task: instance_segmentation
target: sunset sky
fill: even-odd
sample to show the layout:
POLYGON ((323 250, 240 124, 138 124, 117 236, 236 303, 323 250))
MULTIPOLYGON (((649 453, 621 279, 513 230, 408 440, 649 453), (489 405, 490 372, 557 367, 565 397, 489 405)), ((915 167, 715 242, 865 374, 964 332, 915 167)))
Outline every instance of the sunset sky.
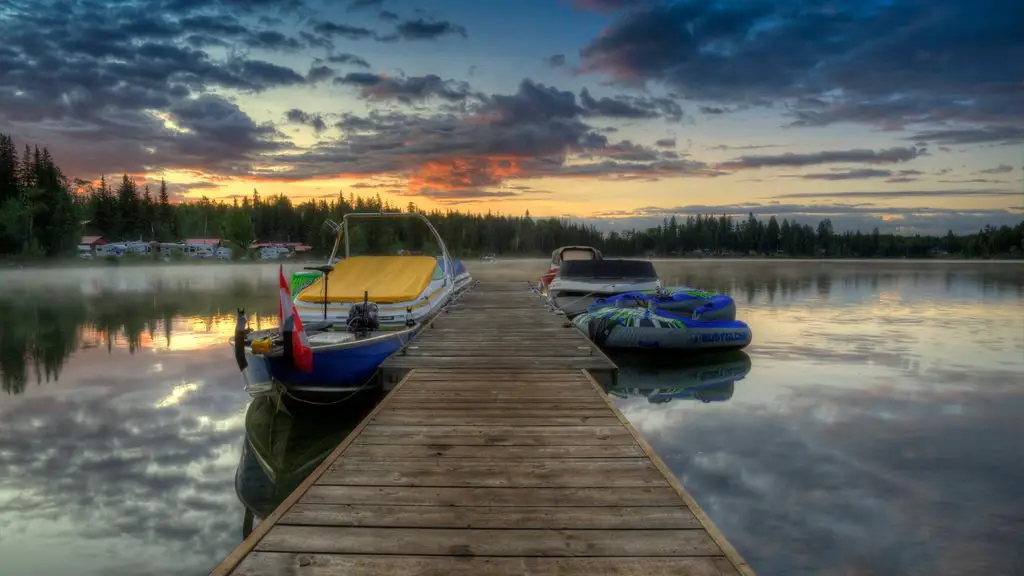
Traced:
POLYGON ((651 225, 666 216, 704 212, 773 215, 814 222, 828 215, 839 229, 941 232, 1022 221, 1024 211, 1024 3, 1019 0, 690 0, 63 0, 3 0, 0 5, 0 130, 20 143, 46 144, 69 177, 91 179, 128 172, 149 183, 166 177, 178 199, 284 193, 295 199, 374 193, 403 205, 580 218, 609 229, 651 225))

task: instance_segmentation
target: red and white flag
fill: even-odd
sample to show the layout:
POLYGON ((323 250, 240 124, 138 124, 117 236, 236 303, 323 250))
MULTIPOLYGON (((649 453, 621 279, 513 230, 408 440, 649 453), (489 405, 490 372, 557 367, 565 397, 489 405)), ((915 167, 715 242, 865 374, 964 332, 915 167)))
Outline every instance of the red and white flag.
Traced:
POLYGON ((305 372, 312 372, 313 356, 301 319, 297 312, 290 293, 289 285, 283 273, 283 265, 279 265, 279 283, 280 289, 279 312, 280 324, 283 328, 286 318, 294 318, 294 326, 292 336, 294 361, 297 368, 305 372))

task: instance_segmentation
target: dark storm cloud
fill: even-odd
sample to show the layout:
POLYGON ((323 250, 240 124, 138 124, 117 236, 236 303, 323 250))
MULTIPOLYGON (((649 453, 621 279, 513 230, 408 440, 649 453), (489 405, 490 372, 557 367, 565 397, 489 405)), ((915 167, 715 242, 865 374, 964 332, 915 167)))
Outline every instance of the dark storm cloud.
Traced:
POLYGON ((1008 145, 1024 143, 1024 128, 1017 126, 991 126, 993 127, 954 129, 941 129, 917 133, 906 139, 911 140, 926 140, 938 144, 954 145, 971 144, 987 144, 991 143, 1008 145))
POLYGON ((595 12, 604 13, 653 5, 657 0, 570 0, 576 8, 595 12))
POLYGON ((316 65, 311 67, 306 76, 307 80, 312 83, 320 82, 332 78, 336 72, 335 70, 327 66, 320 65, 316 65))
POLYGON ((756 169, 770 167, 795 167, 837 163, 855 163, 884 164, 904 162, 912 160, 918 156, 919 152, 911 147, 895 147, 878 151, 862 149, 841 150, 802 154, 790 153, 768 156, 744 156, 719 164, 719 168, 729 170, 756 169))
MULTIPOLYGON (((85 1, 72 4, 43 3, 15 4, 0 14, 0 37, 4 37, 4 49, 0 51, 0 127, 48 145, 55 154, 61 152, 62 166, 75 176, 117 171, 139 172, 149 168, 197 167, 238 173, 259 154, 285 148, 272 126, 258 126, 231 101, 206 93, 219 88, 253 93, 307 83, 297 71, 270 61, 237 55, 254 46, 291 50, 297 45, 285 34, 262 30, 234 14, 216 12, 220 4, 206 4, 203 13, 194 13, 186 1, 168 5, 150 1, 108 5, 85 1), (198 47, 217 44, 230 48, 228 57, 216 58, 198 47), (167 125, 168 121, 177 123, 177 129, 167 125), (199 113, 202 122, 191 121, 199 113)), ((248 8, 292 6, 280 3, 238 2, 230 6, 248 8)))
POLYGON ((566 58, 564 54, 554 54, 544 59, 544 62, 549 66, 554 68, 564 66, 566 62, 566 58))
POLYGON ((376 39, 378 36, 376 32, 366 28, 358 26, 354 26, 326 21, 320 21, 313 25, 312 30, 317 33, 330 37, 339 37, 351 40, 376 39))
POLYGON ((861 122, 892 128, 920 122, 947 122, 974 123, 991 132, 1019 125, 1024 117, 1024 43, 1024 4, 1015 0, 946 0, 927 2, 909 0, 869 3, 852 0, 753 0, 741 3, 684 0, 623 12, 610 26, 581 50, 582 70, 605 72, 624 82, 660 81, 687 98, 723 102, 752 103, 783 99, 798 102, 792 111, 797 125, 824 125, 840 122, 861 122))
POLYGON ((409 104, 422 101, 432 97, 437 97, 450 102, 461 101, 471 96, 472 92, 468 83, 442 79, 434 74, 412 77, 388 77, 367 73, 350 73, 334 80, 335 84, 359 87, 362 97, 372 100, 395 100, 409 104))
POLYGON ((285 114, 285 118, 288 123, 309 126, 317 133, 323 132, 327 127, 326 123, 321 115, 313 114, 308 113, 299 109, 290 109, 285 114))
POLYGON ((461 36, 463 39, 468 37, 466 28, 460 25, 447 21, 429 21, 422 19, 416 19, 403 22, 396 27, 395 32, 399 37, 408 40, 432 40, 451 35, 461 36))
POLYGON ((843 171, 823 173, 816 173, 800 175, 792 175, 788 177, 812 180, 840 180, 863 179, 890 177, 894 174, 891 170, 868 169, 861 169, 857 170, 843 171))
POLYGON ((345 53, 326 56, 326 60, 329 62, 339 64, 347 64, 364 68, 370 68, 370 64, 364 59, 353 54, 345 53))
MULTIPOLYGON (((487 188, 515 178, 555 177, 656 179, 677 176, 713 177, 721 174, 700 163, 626 141, 614 143, 583 120, 592 114, 578 102, 575 94, 525 79, 514 94, 475 95, 465 100, 466 112, 446 112, 424 115, 377 111, 363 117, 345 112, 335 126, 344 133, 340 140, 321 143, 301 154, 287 156, 291 171, 267 173, 267 177, 297 179, 343 174, 360 175, 388 174, 409 179, 409 194, 431 189, 435 197, 443 190, 494 192, 487 188), (568 164, 571 154, 592 162, 568 164)), ((437 92, 444 86, 436 81, 408 83, 367 73, 352 73, 339 80, 371 95, 375 89, 382 95, 400 94, 410 98, 437 92)))
POLYGON ((647 119, 661 117, 674 121, 680 120, 683 115, 682 108, 673 100, 666 98, 649 98, 637 96, 620 96, 613 98, 606 97, 594 98, 585 87, 580 94, 580 103, 587 115, 603 116, 608 118, 631 119, 647 119))
POLYGON ((369 9, 379 9, 383 4, 383 0, 351 0, 347 8, 348 12, 369 9))
POLYGON ((774 199, 819 199, 842 198, 862 198, 893 199, 928 197, 990 197, 1019 195, 1020 192, 1009 190, 987 189, 959 189, 943 190, 934 190, 908 191, 903 190, 893 191, 855 191, 820 193, 793 193, 773 196, 774 199))

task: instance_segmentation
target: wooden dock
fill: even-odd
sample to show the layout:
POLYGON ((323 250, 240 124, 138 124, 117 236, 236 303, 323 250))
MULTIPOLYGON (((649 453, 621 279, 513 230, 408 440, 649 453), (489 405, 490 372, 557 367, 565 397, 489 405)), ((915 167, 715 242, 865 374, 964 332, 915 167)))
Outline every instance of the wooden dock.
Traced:
POLYGON ((588 370, 613 370, 604 354, 583 353, 586 340, 575 329, 561 332, 561 323, 534 293, 515 294, 508 284, 481 285, 464 296, 450 314, 440 317, 390 368, 406 372, 395 388, 322 464, 211 573, 218 576, 316 575, 461 576, 534 575, 754 575, 750 569, 610 400, 588 370), (517 305, 487 308, 503 290, 517 305), (452 349, 476 344, 476 350, 458 354, 452 349))
POLYGON ((381 369, 382 382, 386 390, 393 388, 411 369, 482 368, 489 370, 526 369, 549 370, 586 369, 605 386, 613 384, 617 374, 617 366, 563 317, 550 311, 545 301, 524 282, 480 282, 463 295, 403 350, 385 361, 381 369))

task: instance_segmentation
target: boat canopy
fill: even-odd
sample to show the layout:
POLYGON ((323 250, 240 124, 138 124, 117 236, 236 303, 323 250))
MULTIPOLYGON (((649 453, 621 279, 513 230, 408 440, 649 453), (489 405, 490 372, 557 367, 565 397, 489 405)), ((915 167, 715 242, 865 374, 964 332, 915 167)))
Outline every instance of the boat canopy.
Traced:
MULTIPOLYGON (((328 276, 328 292, 326 300, 330 303, 361 302, 366 291, 369 300, 378 303, 392 303, 413 301, 420 297, 440 268, 437 258, 429 256, 354 256, 338 262, 328 276)), ((322 277, 298 294, 297 300, 307 303, 322 303, 324 299, 322 277)))
POLYGON ((654 280, 659 277, 651 261, 618 259, 600 259, 598 260, 573 260, 564 262, 558 272, 558 277, 575 279, 586 278, 613 279, 613 278, 646 279, 654 280))
POLYGON ((595 248, 586 246, 563 246, 553 251, 552 256, 552 263, 559 264, 564 261, 589 260, 601 259, 601 252, 595 248))

